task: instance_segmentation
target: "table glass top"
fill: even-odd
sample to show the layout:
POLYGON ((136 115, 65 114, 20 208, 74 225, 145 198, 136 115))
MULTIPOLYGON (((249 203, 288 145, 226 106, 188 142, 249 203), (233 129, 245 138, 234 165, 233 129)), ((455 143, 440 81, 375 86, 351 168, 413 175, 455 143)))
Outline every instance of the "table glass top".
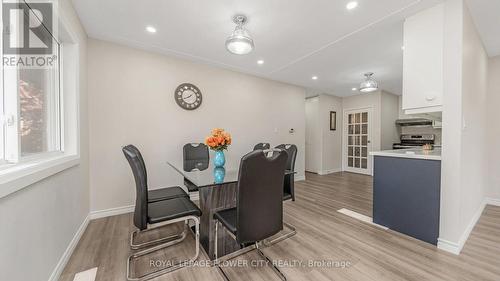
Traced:
MULTIPOLYGON (((199 188, 207 186, 222 184, 236 183, 238 180, 238 168, 233 168, 229 167, 223 168, 213 166, 213 161, 193 160, 185 161, 181 160, 173 160, 166 162, 184 177, 199 188)), ((285 174, 293 174, 295 173, 286 169, 285 174)))

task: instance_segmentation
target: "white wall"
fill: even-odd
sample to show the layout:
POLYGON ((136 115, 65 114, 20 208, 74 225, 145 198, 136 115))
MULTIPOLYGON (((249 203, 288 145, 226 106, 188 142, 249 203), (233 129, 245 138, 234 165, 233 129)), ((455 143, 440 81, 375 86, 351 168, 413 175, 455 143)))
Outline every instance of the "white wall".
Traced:
POLYGON ((69 0, 60 0, 59 5, 59 16, 64 18, 69 24, 71 29, 75 30, 80 40, 79 52, 81 65, 79 74, 80 96, 80 147, 81 161, 79 165, 52 176, 14 193, 0 199, 0 280, 19 281, 48 280, 76 232, 89 213, 88 164, 87 100, 86 91, 86 35, 77 17, 69 0))
POLYGON ((485 196, 485 180, 487 176, 486 161, 486 121, 485 108, 487 108, 486 98, 487 72, 487 56, 468 11, 462 0, 447 0, 445 4, 445 37, 444 76, 443 135, 441 198, 441 215, 439 247, 456 253, 460 251, 481 212, 485 196))
POLYGON ((468 225, 480 209, 486 194, 487 160, 488 147, 486 145, 486 134, 487 130, 486 115, 487 101, 488 57, 486 52, 471 16, 466 6, 464 10, 463 65, 462 74, 463 78, 462 85, 462 114, 463 118, 461 151, 462 155, 462 169, 461 178, 462 189, 461 194, 460 225, 466 229, 468 225))
POLYGON ((321 129, 319 118, 319 96, 306 99, 305 104, 306 127, 305 142, 305 170, 309 172, 317 173, 321 173, 322 152, 321 129))
POLYGON ((342 103, 342 99, 331 95, 323 94, 319 96, 319 106, 318 110, 321 135, 321 165, 320 174, 326 174, 341 171, 342 169, 342 126, 343 122, 342 103), (336 120, 337 128, 335 131, 330 130, 330 111, 336 111, 336 120))
POLYGON ((90 39, 88 48, 90 155, 91 210, 102 210, 134 204, 135 193, 132 173, 121 151, 122 146, 131 143, 139 146, 145 158, 150 187, 163 186, 182 183, 181 177, 166 165, 168 159, 182 159, 182 145, 189 142, 202 142, 213 127, 222 127, 232 134, 233 142, 226 154, 228 168, 237 168, 241 157, 252 149, 254 144, 261 142, 270 142, 273 146, 282 143, 295 143, 298 147, 296 167, 298 178, 304 176, 305 118, 305 92, 303 88, 165 56, 106 42, 90 39), (199 87, 203 94, 203 105, 195 111, 186 111, 177 106, 173 98, 175 87, 184 82, 190 82, 199 87), (288 133, 291 128, 296 129, 294 134, 288 133))
POLYGON ((381 150, 391 150, 393 144, 399 142, 399 131, 395 123, 399 116, 399 97, 393 94, 383 91, 381 93, 381 150))
POLYGON ((500 126, 498 125, 500 104, 500 56, 489 59, 489 70, 487 106, 487 121, 486 119, 487 134, 486 138, 487 142, 486 146, 488 150, 488 163, 487 167, 488 171, 487 182, 488 187, 487 194, 488 197, 500 200, 500 126))

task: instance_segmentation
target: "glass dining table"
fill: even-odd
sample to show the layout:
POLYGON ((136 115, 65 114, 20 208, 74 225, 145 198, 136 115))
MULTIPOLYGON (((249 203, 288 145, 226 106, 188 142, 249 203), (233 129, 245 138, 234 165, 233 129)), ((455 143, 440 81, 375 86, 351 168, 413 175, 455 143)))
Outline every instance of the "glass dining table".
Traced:
MULTIPOLYGON (((236 251, 241 248, 232 237, 226 231, 219 231, 218 237, 215 237, 215 223, 213 216, 215 212, 222 210, 236 207, 236 197, 238 177, 239 172, 238 168, 229 168, 214 167, 212 161, 198 160, 185 161, 181 160, 172 160, 167 162, 174 170, 184 177, 184 180, 198 187, 199 193, 199 206, 202 212, 200 220, 200 243, 212 261, 215 258, 214 253, 215 239, 217 239, 218 251, 219 255, 222 256, 236 251)), ((295 174, 295 171, 285 170, 284 176, 290 174, 295 174)))
POLYGON ((225 184, 234 183, 238 181, 238 169, 232 168, 214 167, 212 161, 204 161, 200 160, 188 161, 168 161, 168 164, 184 177, 187 180, 199 188, 211 186, 216 185, 221 185, 225 184))

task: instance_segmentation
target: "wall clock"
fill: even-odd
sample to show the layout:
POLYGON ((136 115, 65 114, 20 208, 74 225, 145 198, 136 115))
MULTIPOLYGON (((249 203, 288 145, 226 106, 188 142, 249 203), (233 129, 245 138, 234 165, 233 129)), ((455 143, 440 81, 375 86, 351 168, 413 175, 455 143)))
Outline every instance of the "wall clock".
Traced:
POLYGON ((189 83, 183 83, 176 88, 174 95, 175 100, 178 105, 182 108, 186 110, 192 110, 197 109, 201 105, 202 101, 202 94, 200 90, 194 85, 189 83))

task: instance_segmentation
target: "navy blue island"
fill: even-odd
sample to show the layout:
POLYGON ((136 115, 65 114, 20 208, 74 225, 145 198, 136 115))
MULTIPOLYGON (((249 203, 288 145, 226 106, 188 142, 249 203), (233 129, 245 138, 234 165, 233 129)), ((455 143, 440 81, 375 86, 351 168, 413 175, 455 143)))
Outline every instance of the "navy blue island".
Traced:
POLYGON ((440 200, 441 162, 441 150, 424 151, 420 149, 405 149, 403 150, 396 150, 376 152, 371 153, 374 157, 373 211, 373 222, 429 243, 436 245, 439 234, 440 200))

